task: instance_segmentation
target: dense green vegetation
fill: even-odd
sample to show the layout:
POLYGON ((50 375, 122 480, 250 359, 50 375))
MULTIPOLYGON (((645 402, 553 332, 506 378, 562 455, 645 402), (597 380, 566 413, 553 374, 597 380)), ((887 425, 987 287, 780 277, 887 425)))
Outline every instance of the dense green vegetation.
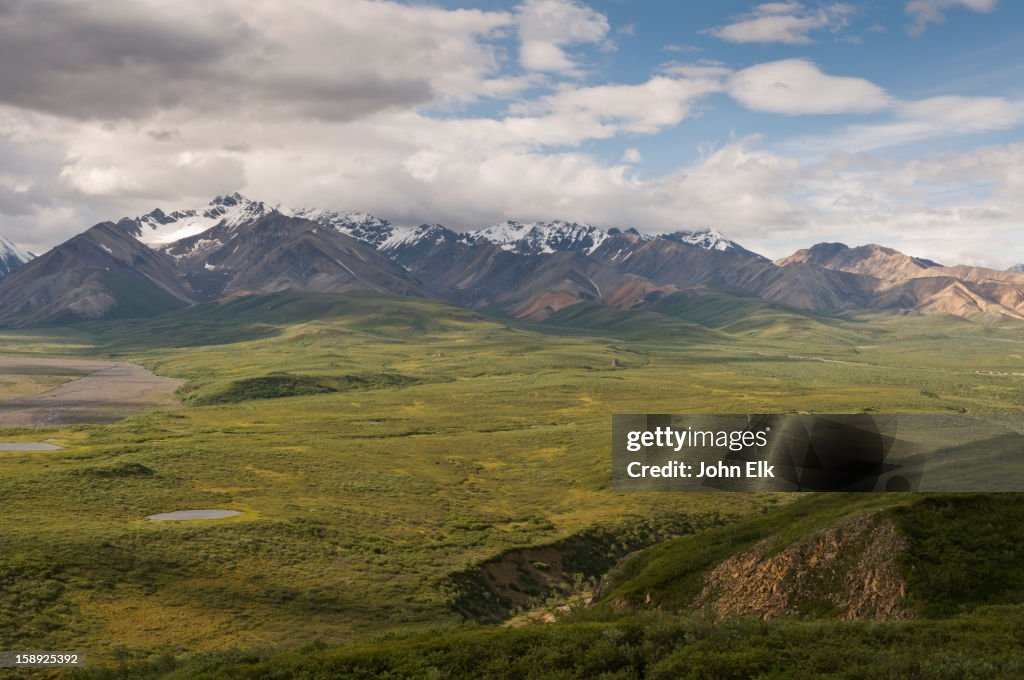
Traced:
POLYGON ((971 611, 980 604, 995 604, 1024 601, 1024 497, 1017 494, 992 495, 947 495, 929 498, 917 503, 896 509, 893 513, 902 529, 911 540, 912 550, 904 557, 910 597, 923 616, 948 616, 971 611))
POLYGON ((227 654, 202 657, 186 662, 165 657, 144 666, 120 668, 83 675, 94 680, 116 677, 181 679, 199 677, 219 679, 352 678, 560 678, 564 679, 791 678, 852 678, 909 679, 1012 678, 1024 675, 1024 611, 1018 606, 990 608, 970 618, 873 623, 806 621, 766 622, 743 620, 712 625, 697 615, 677 616, 654 612, 620 617, 612 621, 536 626, 511 630, 470 630, 343 648, 308 647, 298 651, 269 657, 258 654, 227 654))
MULTIPOLYGON (((1024 390, 1015 372, 1024 352, 1016 326, 982 326, 957 319, 862 316, 822 319, 772 307, 760 312, 738 303, 733 318, 698 316, 693 307, 638 313, 580 307, 539 325, 488 318, 434 301, 361 295, 282 295, 181 309, 149 320, 0 333, 0 353, 119 358, 183 379, 186 409, 148 414, 105 426, 76 426, 41 432, 0 432, 2 437, 59 438, 67 444, 65 451, 1 454, 0 648, 78 648, 100 661, 139 661, 200 651, 293 649, 320 639, 335 645, 402 636, 381 646, 304 653, 311 674, 318 664, 363 664, 413 676, 435 661, 441 675, 462 669, 475 645, 507 645, 508 655, 477 656, 473 663, 566 668, 565 678, 599 667, 569 663, 585 650, 612 648, 622 657, 605 668, 626 678, 640 668, 683 674, 697 659, 770 673, 759 647, 725 658, 756 626, 707 627, 696 646, 648 648, 660 625, 682 640, 695 618, 637 618, 504 633, 476 629, 413 643, 406 637, 437 626, 461 627, 450 579, 512 549, 553 544, 599 530, 620 537, 657 535, 633 530, 636 526, 671 527, 682 517, 714 517, 730 525, 686 539, 697 548, 673 556, 671 542, 631 560, 615 585, 625 596, 651 584, 676 588, 680 603, 709 563, 769 534, 794 536, 858 509, 888 505, 887 497, 829 498, 795 504, 783 496, 691 494, 616 494, 609 489, 609 415, 619 412, 707 412, 1020 411, 1024 390), (149 514, 189 508, 234 508, 242 516, 217 522, 149 523, 149 514)), ((939 663, 941 648, 928 660, 910 652, 948 634, 950 668, 970 669, 962 648, 1019 633, 985 625, 993 613, 968 622, 886 624, 877 628, 793 622, 763 630, 781 659, 824 630, 849 641, 855 660, 892 639, 889 674, 939 663)), ((247 668, 271 677, 296 657, 279 657, 247 668)), ((953 593, 952 573, 923 569, 921 584, 942 583, 953 593)), ((647 538, 600 544, 606 555, 643 546, 647 538)), ((992 654, 989 662, 1018 669, 1020 659, 992 654)), ((937 614, 960 611, 951 600, 935 604, 937 614)), ((501 665, 464 668, 500 675, 501 665)), ((530 604, 543 605, 549 593, 541 587, 530 604)), ((937 555, 957 547, 936 543, 937 555)), ((552 562, 532 559, 537 572, 552 562)))

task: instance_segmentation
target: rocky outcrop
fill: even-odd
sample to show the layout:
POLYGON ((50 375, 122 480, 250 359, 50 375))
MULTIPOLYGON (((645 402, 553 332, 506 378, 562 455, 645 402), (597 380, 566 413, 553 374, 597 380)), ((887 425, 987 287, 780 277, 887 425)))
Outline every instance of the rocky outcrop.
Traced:
POLYGON ((695 608, 707 610, 717 619, 741 616, 754 616, 765 620, 785 616, 834 616, 844 619, 909 618, 913 613, 906 600, 906 585, 901 575, 898 563, 899 556, 907 550, 907 543, 891 520, 875 515, 858 515, 821 530, 777 552, 763 542, 718 564, 706 575, 703 589, 694 604, 695 608))

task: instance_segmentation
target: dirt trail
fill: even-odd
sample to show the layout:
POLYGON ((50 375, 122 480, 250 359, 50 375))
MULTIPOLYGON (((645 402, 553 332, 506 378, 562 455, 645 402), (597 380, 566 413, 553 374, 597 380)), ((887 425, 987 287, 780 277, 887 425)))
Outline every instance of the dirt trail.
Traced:
POLYGON ((0 370, 39 367, 89 372, 85 377, 68 382, 50 391, 0 404, 0 428, 29 427, 57 427, 70 424, 106 423, 157 408, 173 408, 180 405, 172 394, 183 382, 176 379, 158 376, 138 365, 118 362, 0 356, 0 370))

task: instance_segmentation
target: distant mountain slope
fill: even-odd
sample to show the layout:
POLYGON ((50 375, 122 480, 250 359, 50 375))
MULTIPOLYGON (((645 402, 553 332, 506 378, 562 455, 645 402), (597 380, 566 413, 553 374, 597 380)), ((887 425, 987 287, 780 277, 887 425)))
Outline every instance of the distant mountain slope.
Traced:
POLYGON ((339 292, 347 290, 364 290, 401 295, 421 295, 426 294, 419 282, 400 266, 367 245, 349 236, 305 219, 290 217, 274 211, 255 221, 237 226, 225 224, 162 248, 182 271, 201 300, 211 300, 233 295, 285 291, 339 292))
POLYGON ((929 260, 908 256, 895 250, 874 244, 852 248, 840 243, 822 243, 796 253, 777 262, 784 271, 794 266, 816 265, 832 270, 871 276, 881 280, 872 298, 865 301, 865 307, 875 309, 894 309, 923 314, 939 313, 960 316, 983 315, 1008 318, 1024 318, 1024 273, 1011 270, 1004 271, 960 265, 944 266, 929 260))
POLYGON ((797 309, 812 310, 843 309, 866 306, 876 283, 873 279, 808 265, 782 269, 763 258, 737 250, 708 250, 685 242, 665 239, 637 240, 624 232, 619 238, 606 241, 593 255, 622 272, 639 276, 660 285, 670 285, 680 289, 711 283, 734 287, 797 309))
POLYGON ((26 251, 0 235, 0 279, 4 278, 26 263, 33 259, 34 255, 26 251))
POLYGON ((704 239, 697 245, 686 238, 651 237, 632 230, 609 230, 599 234, 579 224, 521 225, 513 223, 504 231, 491 231, 487 238, 455 232, 440 225, 424 225, 410 232, 395 235, 381 246, 380 250, 420 278, 434 295, 470 307, 499 306, 514 316, 540 320, 574 304, 591 301, 626 309, 645 306, 653 299, 687 289, 709 285, 725 286, 795 310, 815 312, 861 309, 1017 318, 1023 308, 1024 275, 973 268, 944 268, 935 263, 876 246, 852 249, 837 243, 814 247, 779 266, 735 244, 708 248, 715 241, 704 239))
POLYGON ((1024 289, 1018 286, 996 283, 983 283, 967 281, 950 276, 936 276, 913 278, 895 283, 880 291, 872 303, 872 308, 910 310, 920 314, 949 314, 962 317, 981 315, 1018 319, 1024 319, 1024 289))
POLYGON ((113 223, 108 222, 97 225, 26 264, 0 282, 0 325, 19 326, 47 322, 60 322, 84 319, 147 316, 190 304, 192 297, 191 289, 180 278, 167 257, 145 246, 113 223))
MULTIPOLYGON (((512 316, 540 320, 570 305, 590 301, 627 308, 648 293, 663 289, 659 285, 610 265, 586 251, 593 245, 540 252, 521 242, 514 248, 467 234, 459 234, 440 225, 423 225, 412 232, 391 240, 382 247, 382 252, 392 257, 423 281, 435 295, 456 303, 475 308, 494 306, 502 307, 512 316)), ((589 232, 574 229, 573 233, 587 240, 589 232)), ((616 230, 604 236, 602 243, 617 234, 616 230)))
POLYGON ((1024 272, 1018 272, 1007 270, 997 270, 988 268, 963 265, 940 267, 930 270, 929 275, 951 276, 965 281, 981 283, 1004 283, 1012 285, 1024 285, 1024 272))
POLYGON ((926 275, 927 270, 942 267, 938 263, 925 259, 908 256, 895 250, 874 244, 870 244, 853 248, 841 243, 819 243, 808 249, 801 250, 776 262, 781 266, 804 263, 847 272, 867 275, 886 280, 901 280, 921 275, 926 275))

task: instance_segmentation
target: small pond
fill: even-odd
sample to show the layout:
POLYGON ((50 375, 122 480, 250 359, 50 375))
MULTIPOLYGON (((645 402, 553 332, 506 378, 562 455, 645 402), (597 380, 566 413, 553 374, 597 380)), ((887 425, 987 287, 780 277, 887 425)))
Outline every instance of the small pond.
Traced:
POLYGON ((151 521, 171 521, 194 520, 204 520, 223 519, 240 515, 238 511, 218 509, 198 509, 194 510, 184 510, 152 515, 147 518, 151 521))
POLYGON ((61 450, 62 447, 53 444, 42 442, 0 442, 0 451, 50 451, 61 450))

